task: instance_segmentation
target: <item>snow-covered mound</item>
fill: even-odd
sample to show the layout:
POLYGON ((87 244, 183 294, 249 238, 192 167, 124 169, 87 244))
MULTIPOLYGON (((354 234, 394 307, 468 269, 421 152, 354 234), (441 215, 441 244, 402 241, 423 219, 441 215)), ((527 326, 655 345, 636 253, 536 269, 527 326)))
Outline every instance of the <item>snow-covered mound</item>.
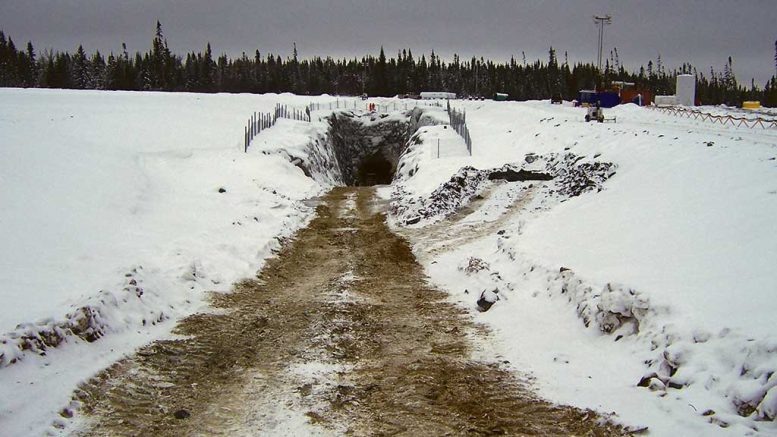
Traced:
POLYGON ((336 172, 320 172, 314 180, 306 176, 296 160, 327 162, 328 149, 319 143, 326 137, 327 123, 282 120, 256 138, 247 153, 243 153, 243 125, 253 111, 270 111, 278 102, 302 107, 312 99, 288 95, 223 95, 0 89, 0 240, 4 249, 0 255, 0 340, 0 429, 15 435, 40 434, 67 402, 76 384, 141 345, 167 334, 177 319, 205 308, 208 293, 229 291, 234 281, 254 275, 266 258, 312 216, 313 210, 301 201, 338 182, 336 172))
POLYGON ((496 352, 535 375, 541 393, 554 400, 616 413, 627 423, 645 425, 657 435, 767 435, 776 431, 777 372, 777 301, 772 296, 777 284, 770 267, 777 264, 777 132, 716 125, 627 105, 605 111, 618 123, 584 123, 582 109, 539 103, 456 102, 467 111, 467 121, 473 140, 473 157, 436 158, 436 141, 422 137, 405 152, 406 171, 396 177, 391 223, 405 228, 433 281, 450 290, 452 299, 470 307, 477 318, 495 328, 496 352), (511 163, 513 170, 540 171, 556 177, 548 181, 493 182, 482 176, 511 163), (595 174, 590 183, 571 182, 584 189, 563 193, 560 175, 548 164, 566 155, 570 160, 559 159, 566 174, 595 174), (484 291, 497 297, 492 308, 481 314, 476 303, 484 291))
POLYGON ((542 181, 555 180, 554 189, 549 193, 563 199, 576 196, 591 190, 600 190, 604 181, 615 174, 613 163, 590 162, 571 153, 542 156, 527 154, 523 162, 505 164, 500 168, 481 170, 468 166, 461 169, 427 196, 421 195, 411 195, 412 181, 423 166, 417 150, 429 149, 420 139, 420 135, 416 134, 411 139, 406 153, 400 163, 399 171, 394 182, 393 202, 390 207, 390 220, 396 223, 421 226, 444 219, 467 205, 476 197, 482 198, 481 193, 485 188, 491 186, 486 181, 501 180, 514 181, 542 181))

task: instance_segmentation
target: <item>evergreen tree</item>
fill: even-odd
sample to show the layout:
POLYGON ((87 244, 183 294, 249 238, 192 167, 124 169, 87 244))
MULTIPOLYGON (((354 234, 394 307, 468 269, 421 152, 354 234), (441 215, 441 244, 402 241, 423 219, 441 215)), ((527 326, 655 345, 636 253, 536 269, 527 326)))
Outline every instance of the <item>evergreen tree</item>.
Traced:
POLYGON ((772 77, 768 83, 764 92, 764 105, 773 108, 777 107, 777 75, 772 77))
POLYGON ((212 59, 212 52, 210 43, 208 41, 206 48, 205 55, 201 63, 199 73, 200 82, 199 86, 201 91, 210 92, 216 92, 215 86, 214 75, 215 65, 212 59))
POLYGON ((74 87, 78 89, 85 89, 90 88, 91 83, 90 66, 83 48, 80 44, 75 54, 72 59, 71 80, 74 87))
POLYGON ((381 46, 380 52, 376 66, 375 70, 376 80, 376 85, 374 94, 380 96, 388 96, 389 94, 387 73, 386 58, 383 47, 381 46))
POLYGON ((32 42, 27 43, 26 59, 27 63, 26 67, 27 69, 23 79, 24 79, 24 86, 28 87, 32 87, 36 85, 38 80, 38 70, 36 62, 36 57, 32 42))
POLYGON ((105 76, 106 64, 103 57, 98 50, 94 54, 89 61, 90 69, 89 74, 91 81, 88 88, 99 89, 106 89, 105 83, 106 79, 105 76))
POLYGON ((555 49, 551 46, 549 50, 549 59, 547 68, 548 88, 548 93, 547 97, 552 98, 562 96, 561 72, 558 66, 555 49))
POLYGON ((15 47, 10 36, 6 39, 6 37, 2 31, 0 31, 0 86, 18 86, 17 67, 17 55, 15 47))
POLYGON ((0 86, 26 86, 134 90, 149 89, 173 91, 218 92, 275 92, 359 94, 365 90, 374 95, 414 94, 423 91, 450 91, 462 95, 492 95, 495 91, 506 92, 515 100, 546 98, 559 93, 566 98, 575 97, 579 89, 593 87, 615 78, 635 82, 637 87, 650 89, 657 94, 673 93, 676 74, 684 73, 696 74, 697 94, 704 104, 737 103, 744 98, 761 100, 765 104, 774 105, 777 75, 762 87, 752 81, 747 88, 738 84, 733 73, 733 59, 728 59, 721 73, 711 70, 708 75, 699 73, 687 62, 670 71, 665 70, 659 55, 656 69, 653 61, 633 73, 624 68, 617 49, 613 49, 603 72, 590 62, 569 65, 567 53, 561 66, 554 48, 549 48, 547 63, 539 61, 528 63, 523 52, 520 61, 513 56, 508 62, 500 63, 474 56, 467 62, 462 62, 457 54, 447 63, 435 51, 417 61, 410 49, 398 51, 395 57, 388 58, 382 47, 379 56, 348 59, 319 58, 300 59, 295 43, 289 58, 267 53, 264 57, 256 50, 251 58, 244 53, 234 60, 223 54, 215 60, 209 43, 204 51, 187 53, 183 59, 171 53, 162 31, 162 23, 158 23, 148 52, 129 54, 124 43, 119 54, 110 53, 105 59, 97 50, 89 56, 81 46, 73 53, 53 53, 48 49, 36 55, 32 42, 19 51, 10 37, 0 32, 0 86))

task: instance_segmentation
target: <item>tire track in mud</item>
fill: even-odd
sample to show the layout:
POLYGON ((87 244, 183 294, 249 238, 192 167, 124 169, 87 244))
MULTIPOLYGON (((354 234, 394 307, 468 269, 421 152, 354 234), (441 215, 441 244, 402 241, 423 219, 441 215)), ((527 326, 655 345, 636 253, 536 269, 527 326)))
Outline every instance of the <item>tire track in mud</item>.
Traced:
POLYGON ((194 315, 182 321, 176 329, 181 338, 153 343, 86 382, 75 394, 88 425, 82 435, 357 435, 622 435, 623 429, 604 422, 596 413, 540 402, 516 376, 498 364, 471 360, 472 338, 483 333, 461 310, 446 302, 444 292, 430 287, 407 242, 389 230, 369 188, 335 188, 317 208, 317 217, 271 260, 256 279, 238 283, 231 294, 213 294, 214 313, 194 315))
POLYGON ((494 234, 517 215, 523 212, 532 201, 543 185, 536 183, 528 183, 525 187, 499 215, 496 219, 490 221, 480 220, 469 221, 470 216, 477 212, 490 198, 493 194, 507 183, 492 182, 492 185, 485 190, 474 200, 452 215, 436 223, 420 228, 400 228, 395 231, 401 235, 415 242, 416 256, 424 261, 431 260, 444 253, 458 248, 483 237, 494 234))

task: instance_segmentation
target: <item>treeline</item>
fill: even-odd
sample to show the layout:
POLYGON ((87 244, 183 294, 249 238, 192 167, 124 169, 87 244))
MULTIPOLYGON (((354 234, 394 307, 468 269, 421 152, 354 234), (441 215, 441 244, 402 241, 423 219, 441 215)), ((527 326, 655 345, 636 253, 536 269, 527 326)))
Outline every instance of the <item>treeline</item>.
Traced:
POLYGON ((0 31, 0 86, 83 89, 263 93, 328 94, 388 96, 434 91, 454 92, 461 96, 473 95, 491 97, 497 92, 506 93, 514 100, 544 99, 552 97, 575 98, 579 89, 607 88, 613 80, 634 82, 638 88, 650 90, 655 94, 674 94, 676 74, 688 73, 697 75, 697 98, 704 104, 740 105, 743 100, 758 100, 768 106, 777 106, 777 80, 774 76, 763 89, 754 83, 744 86, 738 83, 733 72, 731 57, 721 72, 701 73, 688 63, 670 70, 663 65, 660 58, 635 72, 626 70, 620 63, 617 49, 612 51, 602 70, 589 63, 568 64, 566 52, 560 62, 554 49, 550 48, 547 61, 538 60, 528 63, 525 58, 499 63, 482 58, 460 59, 457 54, 448 63, 432 52, 428 58, 423 54, 417 59, 409 49, 398 52, 395 57, 387 58, 382 48, 379 55, 351 59, 315 58, 299 60, 295 44, 291 55, 284 58, 276 54, 261 54, 257 49, 252 57, 245 54, 233 60, 224 54, 214 58, 209 43, 203 52, 192 52, 182 56, 171 53, 161 27, 158 22, 149 52, 129 54, 122 43, 122 53, 105 56, 98 51, 88 55, 80 45, 74 54, 47 51, 37 56, 32 42, 18 50, 11 38, 0 31))

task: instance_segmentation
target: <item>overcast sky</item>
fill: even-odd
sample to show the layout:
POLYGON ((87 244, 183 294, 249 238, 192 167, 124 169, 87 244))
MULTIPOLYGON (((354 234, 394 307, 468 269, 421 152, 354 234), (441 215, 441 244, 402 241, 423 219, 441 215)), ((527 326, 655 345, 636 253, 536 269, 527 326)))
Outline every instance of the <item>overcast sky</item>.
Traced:
POLYGON ((734 71, 740 83, 748 84, 753 77, 761 85, 775 74, 775 42, 777 38, 777 0, 543 0, 528 1, 514 0, 274 0, 0 0, 0 28, 20 46, 31 40, 38 51, 48 48, 72 51, 81 43, 87 51, 120 52, 123 41, 131 52, 149 49, 157 19, 161 22, 170 48, 178 54, 203 50, 208 41, 216 54, 238 55, 244 51, 250 55, 256 50, 289 56, 295 41, 300 57, 325 55, 354 57, 369 53, 377 55, 382 44, 390 57, 403 48, 411 48, 416 57, 433 50, 448 60, 454 52, 467 59, 474 55, 505 61, 514 55, 520 62, 522 50, 529 61, 539 58, 546 60, 549 46, 555 47, 562 62, 565 50, 571 61, 596 61, 598 30, 591 17, 595 14, 611 14, 614 22, 605 29, 605 51, 617 47, 621 61, 626 67, 637 68, 660 54, 665 65, 672 67, 688 61, 707 74, 711 66, 720 71, 730 55, 734 60, 734 71))

